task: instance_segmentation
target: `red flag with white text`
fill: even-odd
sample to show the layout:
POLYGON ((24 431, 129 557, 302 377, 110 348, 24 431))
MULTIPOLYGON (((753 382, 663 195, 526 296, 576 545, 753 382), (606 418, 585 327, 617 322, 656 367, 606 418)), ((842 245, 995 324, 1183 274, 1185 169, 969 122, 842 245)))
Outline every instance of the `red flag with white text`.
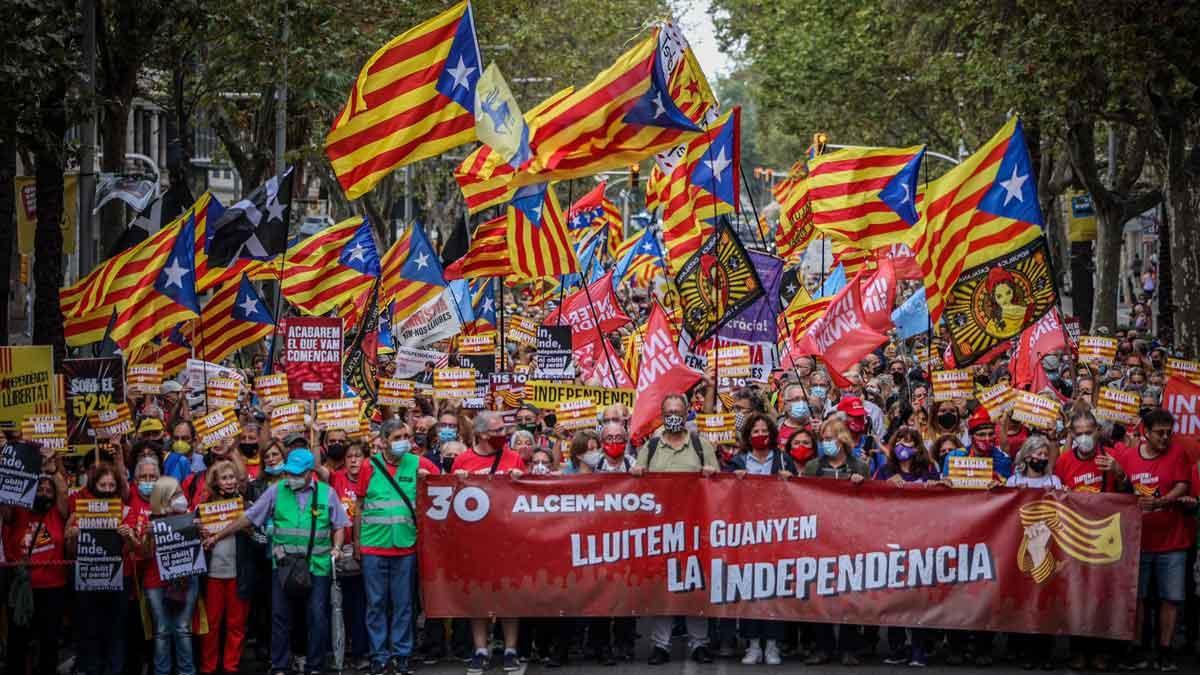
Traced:
POLYGON ((638 374, 637 391, 630 428, 631 441, 638 446, 661 422, 661 404, 667 395, 675 393, 683 394, 703 377, 701 373, 686 366, 674 341, 667 317, 661 306, 656 303, 647 322, 638 374))
POLYGON ((882 258, 878 260, 878 267, 874 274, 866 279, 861 290, 861 297, 863 313, 867 323, 872 328, 881 332, 891 329, 894 325, 891 318, 896 293, 897 279, 895 267, 891 259, 882 258))
POLYGON ((631 323, 631 319, 622 309, 613 290, 612 279, 614 272, 610 271, 587 287, 568 296, 563 302, 561 307, 550 313, 543 322, 546 325, 566 324, 572 327, 573 349, 578 350, 600 338, 596 328, 598 322, 601 333, 607 334, 631 323))
POLYGON ((816 320, 792 350, 793 356, 808 355, 818 355, 832 369, 840 373, 844 372, 872 351, 887 341, 887 336, 874 329, 868 324, 861 305, 860 291, 862 274, 861 272, 836 295, 822 316, 816 320))

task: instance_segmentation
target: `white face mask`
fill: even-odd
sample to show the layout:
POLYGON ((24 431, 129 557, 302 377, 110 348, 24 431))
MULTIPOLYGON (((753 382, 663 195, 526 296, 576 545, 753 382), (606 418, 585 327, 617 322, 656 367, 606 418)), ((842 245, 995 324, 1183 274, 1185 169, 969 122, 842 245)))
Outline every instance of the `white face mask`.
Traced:
POLYGON ((589 467, 595 469, 599 464, 603 456, 600 450, 590 450, 581 455, 581 461, 589 467))
POLYGON ((188 501, 186 497, 182 495, 178 495, 170 501, 170 506, 173 512, 178 513, 185 513, 188 509, 188 501))
POLYGON ((307 485, 307 477, 301 476, 289 476, 285 478, 287 486, 294 491, 302 489, 307 485))

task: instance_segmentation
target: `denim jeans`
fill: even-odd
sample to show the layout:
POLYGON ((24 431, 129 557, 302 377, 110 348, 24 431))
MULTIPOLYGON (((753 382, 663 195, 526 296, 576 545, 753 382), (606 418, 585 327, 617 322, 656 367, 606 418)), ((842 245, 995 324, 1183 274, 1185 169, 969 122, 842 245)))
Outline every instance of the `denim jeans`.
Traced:
POLYGON ((125 591, 76 591, 75 598, 78 611, 77 617, 79 636, 79 672, 84 675, 118 675, 124 671, 125 652, 127 597, 125 591))
POLYGON ((393 657, 411 657, 413 644, 413 593, 415 570, 415 555, 390 556, 362 555, 362 566, 367 600, 366 622, 369 638, 371 663, 375 665, 384 664, 393 657))
MULTIPOLYGON (((307 641, 306 668, 310 671, 318 671, 322 669, 329 648, 331 609, 330 605, 331 577, 312 575, 312 587, 307 599, 307 641)), ((291 620, 293 603, 303 601, 289 596, 284 590, 277 570, 272 571, 272 633, 270 645, 272 671, 291 671, 291 620)))
POLYGON ((146 589, 145 593, 154 623, 154 670, 156 675, 194 675, 195 671, 193 657, 192 634, 192 621, 199 590, 199 577, 189 577, 179 583, 186 583, 186 592, 182 603, 167 599, 165 587, 146 589), (172 646, 174 650, 174 668, 172 668, 172 646))

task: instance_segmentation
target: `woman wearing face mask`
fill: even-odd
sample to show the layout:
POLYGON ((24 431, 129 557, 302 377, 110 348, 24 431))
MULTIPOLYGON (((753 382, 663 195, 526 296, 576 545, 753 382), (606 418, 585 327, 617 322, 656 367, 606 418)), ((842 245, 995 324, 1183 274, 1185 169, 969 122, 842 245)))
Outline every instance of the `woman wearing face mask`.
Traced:
POLYGON ((533 452, 528 464, 532 475, 538 476, 551 475, 557 473, 555 467, 553 455, 548 450, 538 449, 533 452))
POLYGON ((604 457, 596 470, 600 472, 613 473, 628 473, 636 461, 628 452, 628 435, 624 423, 614 422, 605 422, 601 428, 601 441, 604 457))
POLYGON ((65 531, 67 509, 66 484, 61 472, 49 477, 44 476, 39 480, 32 510, 16 507, 3 507, 6 560, 27 562, 27 566, 17 568, 15 584, 26 583, 21 577, 26 577, 32 589, 33 615, 22 623, 9 605, 8 672, 23 673, 32 665, 34 673, 55 673, 58 667, 59 640, 65 607, 65 597, 69 566, 45 563, 60 562, 66 558, 65 531), (33 663, 30 657, 35 651, 30 647, 35 641, 39 645, 37 662, 33 663))
MULTIPOLYGON (((878 469, 873 478, 877 480, 885 480, 897 486, 924 487, 942 484, 939 473, 933 464, 918 431, 912 427, 901 427, 894 436, 885 464, 878 469)), ((906 649, 906 628, 889 627, 887 636, 890 652, 883 662, 892 665, 907 664, 914 667, 925 667, 928 661, 927 655, 935 635, 927 629, 915 628, 907 629, 911 636, 906 649)))
MULTIPOLYGON (((161 579, 155 559, 153 537, 148 526, 141 534, 134 533, 136 548, 148 562, 143 569, 142 585, 153 617, 154 651, 154 675, 195 675, 192 644, 192 621, 199 588, 199 576, 190 576, 166 582, 161 579)), ((154 485, 149 499, 151 508, 150 521, 163 517, 188 513, 188 501, 177 480, 170 477, 161 477, 154 485)))
POLYGON ((181 421, 174 426, 163 461, 163 471, 164 475, 170 476, 181 482, 193 473, 195 469, 193 461, 193 440, 195 436, 194 427, 190 421, 181 421))
MULTIPOLYGON (((759 476, 776 476, 785 479, 796 475, 796 467, 790 457, 782 453, 778 447, 778 432, 774 424, 767 416, 752 412, 746 419, 740 438, 741 452, 732 460, 733 472, 739 479, 748 475, 759 476)), ((741 663, 748 665, 763 663, 770 665, 781 665, 780 643, 787 637, 788 623, 780 621, 744 619, 739 622, 742 634, 749 644, 741 663)))
MULTIPOLYGON (((819 456, 807 463, 802 476, 840 480, 848 480, 853 484, 862 484, 868 473, 866 463, 852 455, 853 438, 843 422, 833 417, 823 423, 820 430, 819 456)), ((859 626, 844 624, 838 628, 838 638, 834 637, 834 627, 830 624, 815 624, 817 650, 805 661, 805 665, 821 665, 829 662, 839 652, 842 664, 849 666, 859 665, 859 661, 855 654, 859 644, 859 626)))
POLYGON ((953 401, 942 401, 934 404, 934 414, 929 422, 929 431, 931 436, 953 435, 958 438, 961 446, 965 446, 969 440, 969 436, 965 433, 957 404, 953 401))
POLYGON ((243 429, 238 442, 238 451, 244 460, 245 476, 248 480, 257 477, 261 470, 260 445, 260 425, 256 420, 252 419, 243 422, 243 429))
MULTIPOLYGON (((80 660, 84 667, 83 673, 90 675, 115 675, 123 670, 125 651, 125 632, 123 624, 127 607, 126 592, 132 585, 117 591, 76 589, 75 598, 79 610, 80 660)), ((116 469, 108 465, 94 466, 88 475, 88 485, 93 499, 121 501, 123 481, 116 469)), ((79 541, 79 529, 77 516, 73 512, 67 521, 66 536, 68 553, 73 557, 79 541)))
POLYGON ((238 467, 241 474, 246 475, 246 460, 241 453, 239 446, 240 441, 238 437, 231 437, 219 443, 204 456, 205 469, 193 474, 181 483, 181 489, 188 500, 189 510, 194 510, 198 504, 209 499, 211 491, 207 484, 208 468, 223 460, 233 461, 238 467))
POLYGON ((815 433, 807 429, 796 430, 786 443, 786 451, 798 470, 802 471, 804 466, 817 455, 818 441, 815 433))
MULTIPOLYGON (((251 597, 256 584, 254 552, 249 534, 243 531, 232 537, 223 539, 208 551, 208 575, 204 590, 204 595, 209 632, 201 638, 200 673, 238 672, 245 637, 251 597), (220 649, 224 624, 223 655, 220 649)), ((234 462, 223 459, 209 468, 206 483, 210 488, 207 503, 241 499, 245 479, 234 462)))
POLYGON ((522 460, 528 463, 535 447, 535 440, 532 433, 523 429, 513 432, 508 444, 512 450, 521 456, 522 460))
POLYGON ((603 455, 599 436, 591 428, 575 432, 571 439, 569 446, 569 465, 562 470, 565 475, 592 473, 600 463, 603 455))
MULTIPOLYGON (((1063 486, 1059 478, 1052 472, 1051 463, 1053 452, 1049 441, 1042 435, 1030 435, 1017 454, 1014 464, 1014 473, 1007 479, 1006 487, 1062 490, 1063 486)), ((1037 667, 1047 670, 1055 669, 1051 658, 1054 639, 1052 635, 1029 634, 1014 634, 1012 638, 1013 648, 1024 669, 1028 670, 1037 667)))

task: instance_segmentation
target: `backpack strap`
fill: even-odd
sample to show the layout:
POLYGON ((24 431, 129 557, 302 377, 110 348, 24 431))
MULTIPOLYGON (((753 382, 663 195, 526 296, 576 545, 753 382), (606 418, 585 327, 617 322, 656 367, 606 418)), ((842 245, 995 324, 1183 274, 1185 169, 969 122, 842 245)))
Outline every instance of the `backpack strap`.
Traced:
POLYGON ((395 479, 386 469, 379 455, 374 455, 371 460, 374 470, 381 473, 385 477, 413 515, 415 528, 417 516, 414 506, 408 496, 399 486, 395 479))
POLYGON ((696 453, 702 469, 705 467, 705 460, 700 437, 697 432, 689 432, 689 439, 693 448, 696 453))
POLYGON ((646 471, 650 470, 654 456, 658 448, 660 438, 656 436, 651 438, 648 443, 646 467, 646 471))

